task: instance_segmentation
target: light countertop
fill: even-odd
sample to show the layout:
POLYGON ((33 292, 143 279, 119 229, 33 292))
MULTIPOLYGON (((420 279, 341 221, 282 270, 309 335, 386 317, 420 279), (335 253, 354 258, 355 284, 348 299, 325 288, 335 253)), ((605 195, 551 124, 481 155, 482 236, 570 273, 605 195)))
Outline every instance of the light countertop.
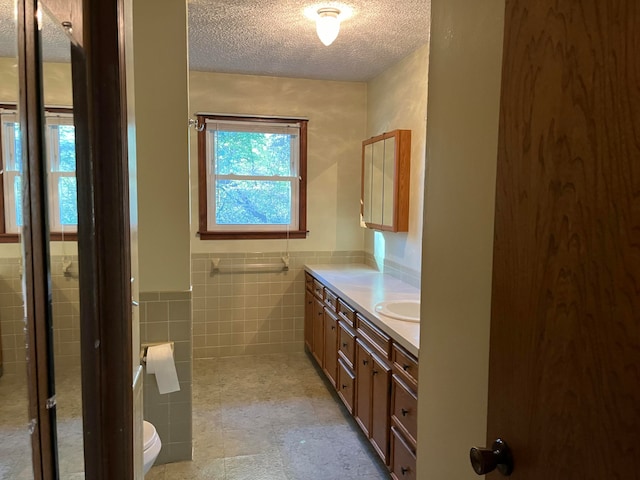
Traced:
POLYGON ((355 264, 339 265, 328 264, 324 265, 305 265, 305 270, 319 280, 358 312, 392 337, 409 352, 418 357, 419 349, 420 324, 390 318, 375 312, 375 305, 381 301, 398 300, 420 300, 420 293, 419 289, 387 274, 381 273, 375 269, 363 264, 355 264))

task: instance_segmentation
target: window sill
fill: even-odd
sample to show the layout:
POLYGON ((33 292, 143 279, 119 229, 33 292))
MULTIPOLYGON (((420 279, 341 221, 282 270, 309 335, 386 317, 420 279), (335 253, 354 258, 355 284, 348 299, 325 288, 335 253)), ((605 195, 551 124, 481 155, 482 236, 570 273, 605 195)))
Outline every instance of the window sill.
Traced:
MULTIPOLYGON (((66 233, 63 238, 62 233, 56 232, 52 232, 50 235, 50 241, 77 241, 77 233, 66 233)), ((5 243, 20 243, 21 239, 20 234, 4 233, 0 233, 0 244, 5 243)))
POLYGON ((302 230, 303 231, 277 232, 231 232, 233 231, 217 232, 208 231, 204 232, 197 232, 201 240, 235 240, 274 239, 284 239, 288 238, 293 239, 303 239, 307 237, 308 231, 302 230))

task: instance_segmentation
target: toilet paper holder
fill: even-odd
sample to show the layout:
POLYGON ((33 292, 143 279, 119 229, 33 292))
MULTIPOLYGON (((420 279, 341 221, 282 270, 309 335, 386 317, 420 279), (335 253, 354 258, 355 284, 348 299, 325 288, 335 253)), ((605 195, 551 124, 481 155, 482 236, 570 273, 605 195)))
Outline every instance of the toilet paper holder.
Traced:
POLYGON ((147 352, 149 347, 154 346, 160 345, 164 344, 169 343, 171 348, 172 352, 175 352, 174 343, 174 342, 158 342, 154 343, 145 343, 141 344, 140 362, 142 366, 143 365, 146 366, 147 352))

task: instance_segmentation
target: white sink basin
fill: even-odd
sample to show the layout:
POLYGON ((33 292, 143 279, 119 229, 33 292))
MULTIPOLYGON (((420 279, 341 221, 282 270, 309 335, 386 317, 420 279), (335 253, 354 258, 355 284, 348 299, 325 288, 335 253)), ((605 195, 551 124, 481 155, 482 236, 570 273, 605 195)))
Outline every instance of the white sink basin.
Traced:
POLYGON ((384 301, 375 305, 375 311, 385 316, 396 319, 412 322, 420 322, 420 301, 416 300, 399 300, 395 301, 384 301))

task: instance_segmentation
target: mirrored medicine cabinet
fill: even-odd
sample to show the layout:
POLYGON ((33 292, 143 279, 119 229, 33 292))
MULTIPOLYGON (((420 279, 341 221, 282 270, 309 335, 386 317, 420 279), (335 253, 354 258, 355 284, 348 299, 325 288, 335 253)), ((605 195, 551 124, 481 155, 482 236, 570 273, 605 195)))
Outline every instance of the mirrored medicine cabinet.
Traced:
POLYGON ((394 130, 363 141, 362 148, 362 173, 361 216, 362 222, 367 228, 384 231, 397 232, 408 232, 408 223, 410 176, 411 130, 394 130))

